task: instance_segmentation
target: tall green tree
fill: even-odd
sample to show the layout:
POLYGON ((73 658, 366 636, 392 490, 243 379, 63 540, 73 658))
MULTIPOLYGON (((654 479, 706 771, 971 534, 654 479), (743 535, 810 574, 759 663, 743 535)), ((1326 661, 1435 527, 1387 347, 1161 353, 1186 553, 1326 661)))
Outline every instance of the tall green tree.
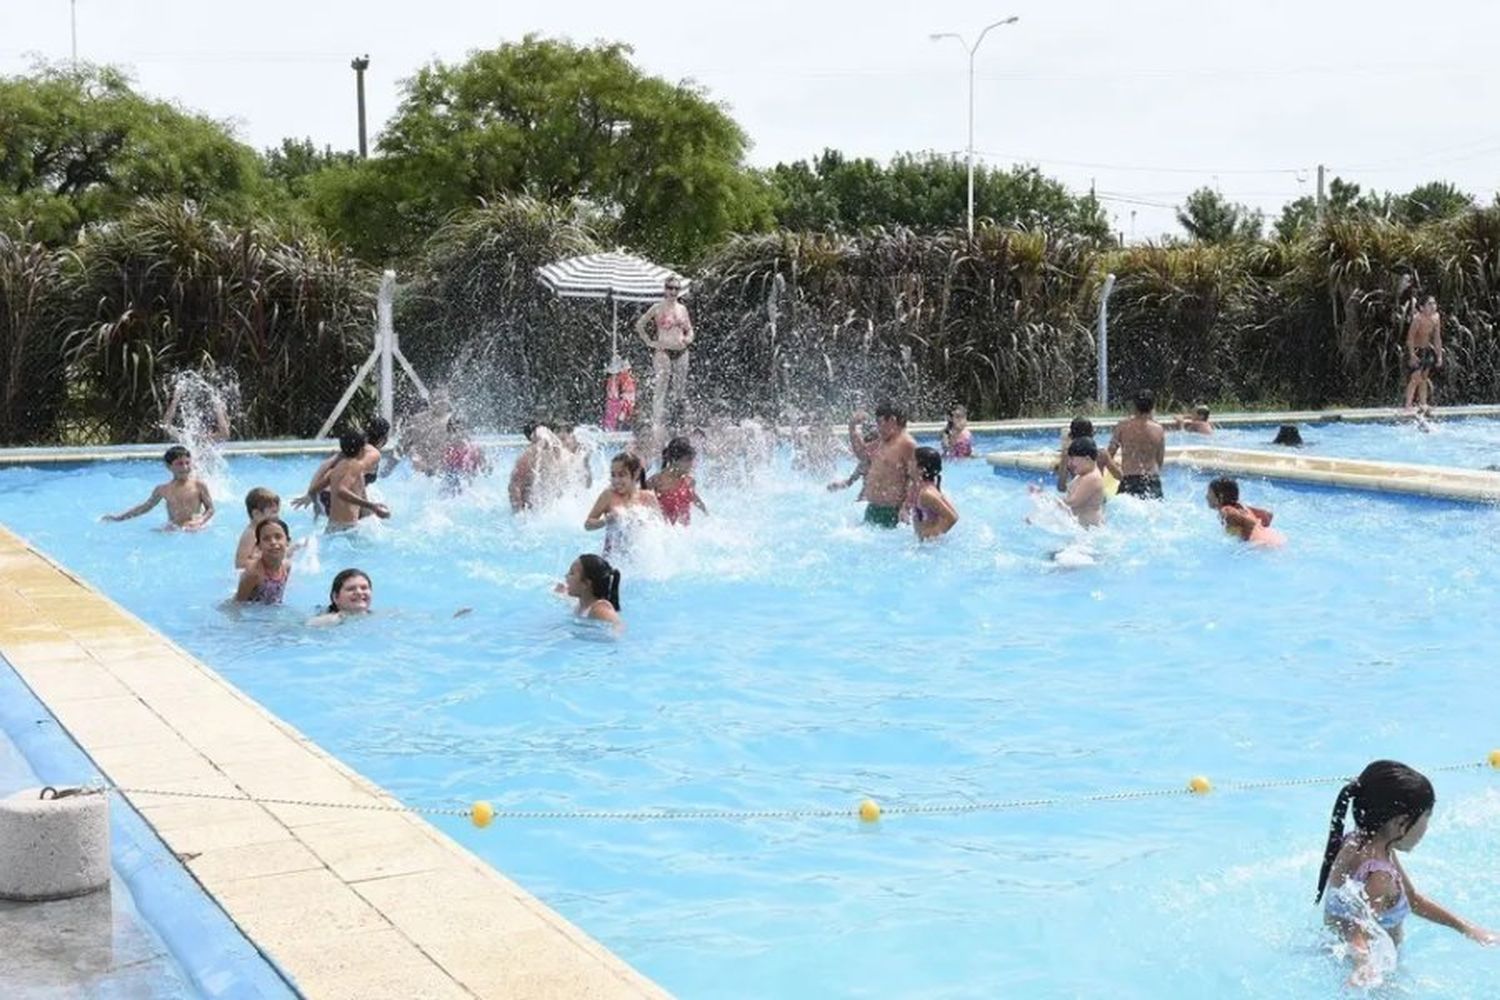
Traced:
POLYGON ((408 254, 450 214, 499 195, 526 195, 553 202, 582 201, 614 223, 615 237, 672 261, 686 261, 733 231, 758 228, 770 222, 767 198, 756 178, 744 167, 747 137, 725 111, 696 86, 649 77, 631 62, 631 48, 620 44, 586 46, 528 36, 521 42, 475 53, 461 64, 432 63, 407 82, 401 105, 376 142, 377 158, 319 174, 311 195, 316 211, 369 259, 408 254))
POLYGON ((1195 242, 1213 244, 1260 239, 1264 221, 1263 214, 1258 210, 1251 210, 1239 203, 1232 203, 1212 188, 1204 187, 1191 193, 1177 212, 1177 220, 1195 242))
POLYGON ((89 222, 115 217, 141 196, 190 200, 225 214, 249 211, 262 191, 262 180, 255 152, 237 141, 223 124, 135 93, 126 74, 109 67, 82 65, 75 69, 41 64, 29 75, 0 78, 0 222, 28 223, 36 239, 51 243, 67 239, 89 222))
MULTIPOLYGON (((902 154, 886 165, 869 158, 849 158, 830 148, 811 161, 778 164, 765 174, 776 195, 776 221, 784 229, 854 231, 877 225, 941 230, 963 224, 967 208, 967 174, 964 162, 935 154, 902 154)), ((1064 185, 1032 168, 1017 166, 1005 171, 978 165, 975 171, 975 214, 1006 226, 1042 227, 1104 239, 1109 235, 1108 223, 1097 200, 1073 195, 1064 185)))

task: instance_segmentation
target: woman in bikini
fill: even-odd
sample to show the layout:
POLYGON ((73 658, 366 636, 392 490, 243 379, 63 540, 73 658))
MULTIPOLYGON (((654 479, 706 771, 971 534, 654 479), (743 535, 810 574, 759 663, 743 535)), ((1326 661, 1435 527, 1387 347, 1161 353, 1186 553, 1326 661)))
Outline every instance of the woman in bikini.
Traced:
POLYGON ((665 282, 663 299, 649 308, 637 321, 636 328, 643 341, 654 350, 652 406, 652 424, 656 427, 663 427, 669 398, 681 401, 686 399, 689 351, 694 339, 694 331, 687 308, 678 300, 682 289, 681 282, 673 276, 665 282))
POLYGON ((915 461, 922 479, 911 485, 905 506, 909 513, 917 539, 923 541, 934 539, 946 534, 959 521, 956 509, 941 490, 942 457, 934 448, 920 447, 915 450, 915 461))
POLYGON ((585 529, 590 531, 606 529, 604 553, 608 555, 623 550, 627 541, 621 519, 632 510, 658 511, 659 507, 657 496, 646 487, 642 462, 634 454, 620 453, 610 463, 610 486, 600 494, 584 522, 585 529))
POLYGON ((1349 981, 1351 986, 1373 986, 1381 981, 1381 972, 1372 955, 1372 938, 1378 926, 1398 947, 1403 940, 1405 918, 1412 914, 1455 930, 1488 947, 1500 944, 1500 936, 1471 923, 1417 892, 1395 854, 1410 851, 1424 838, 1436 797, 1431 781, 1411 767, 1382 759, 1370 764, 1340 791, 1335 804, 1314 900, 1323 904, 1325 922, 1344 939, 1355 966, 1349 981), (1355 829, 1346 834, 1344 827, 1345 813, 1352 806, 1355 829))
POLYGON ((672 438, 662 453, 662 468, 647 483, 648 489, 656 494, 660 510, 668 523, 686 525, 690 523, 692 506, 697 506, 703 513, 708 514, 706 506, 697 493, 695 480, 692 474, 696 455, 695 450, 687 437, 672 438))
POLYGON ((254 538, 258 558, 248 563, 242 571, 235 596, 236 602, 275 605, 282 603, 284 592, 290 576, 291 566, 287 557, 290 541, 290 532, 285 522, 275 516, 261 520, 256 526, 254 538))

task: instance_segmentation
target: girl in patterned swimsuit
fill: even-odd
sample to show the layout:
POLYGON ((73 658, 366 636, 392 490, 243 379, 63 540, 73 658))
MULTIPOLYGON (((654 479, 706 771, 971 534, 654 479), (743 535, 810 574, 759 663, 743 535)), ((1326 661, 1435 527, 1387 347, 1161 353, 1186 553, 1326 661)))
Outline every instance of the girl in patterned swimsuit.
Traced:
POLYGON ((1370 986, 1381 982, 1381 970, 1372 956, 1372 938, 1378 926, 1396 946, 1402 942, 1404 918, 1412 914, 1449 927, 1484 945, 1500 944, 1500 936, 1467 921, 1418 893, 1394 854, 1412 850, 1424 837, 1436 797, 1430 781, 1416 770, 1391 760, 1378 760, 1366 767, 1359 777, 1344 786, 1336 799, 1315 900, 1323 903, 1326 923, 1338 932, 1347 944, 1356 965, 1348 983, 1354 986, 1370 986), (1345 835, 1344 816, 1351 805, 1356 829, 1345 835))
POLYGON ((235 596, 236 602, 274 605, 281 603, 290 574, 291 566, 287 556, 290 540, 289 528, 280 518, 266 518, 256 526, 255 543, 259 558, 249 563, 242 572, 235 596))
POLYGON ((696 455, 695 449, 687 438, 678 436, 672 439, 662 452, 662 468, 646 484, 656 494, 661 512, 669 523, 686 525, 690 523, 692 506, 697 506, 703 513, 708 514, 706 506, 697 493, 695 480, 692 474, 696 455))

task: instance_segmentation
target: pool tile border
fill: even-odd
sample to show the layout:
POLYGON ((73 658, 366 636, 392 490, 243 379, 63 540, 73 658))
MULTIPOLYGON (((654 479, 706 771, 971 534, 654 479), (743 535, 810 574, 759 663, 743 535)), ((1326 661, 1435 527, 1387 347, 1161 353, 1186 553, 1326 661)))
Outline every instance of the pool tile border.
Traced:
POLYGON ((181 649, 0 525, 0 653, 115 786, 245 796, 229 803, 131 792, 126 797, 236 924, 312 998, 613 998, 666 997, 664 991, 510 880, 416 815, 396 812, 354 812, 261 803, 256 798, 308 799, 370 805, 398 805, 396 798, 331 756, 181 649))

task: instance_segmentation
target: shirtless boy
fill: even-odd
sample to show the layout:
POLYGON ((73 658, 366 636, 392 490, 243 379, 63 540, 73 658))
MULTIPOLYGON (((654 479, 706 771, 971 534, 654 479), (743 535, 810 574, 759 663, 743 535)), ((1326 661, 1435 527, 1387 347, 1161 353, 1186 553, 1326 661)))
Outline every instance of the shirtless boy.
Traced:
POLYGON ((1418 411, 1428 411, 1431 386, 1431 373, 1442 368, 1444 364, 1444 350, 1441 333, 1441 318, 1435 297, 1429 294, 1423 297, 1421 304, 1408 329, 1406 340, 1406 359, 1410 373, 1405 392, 1404 405, 1406 410, 1411 411, 1415 402, 1418 411))
POLYGON ((383 504, 370 501, 366 495, 365 466, 362 457, 366 443, 363 435, 357 432, 348 432, 340 438, 341 459, 329 472, 328 486, 330 493, 327 532, 332 533, 348 530, 356 526, 364 511, 383 519, 390 517, 390 509, 383 504))
MULTIPOLYGON (((1104 524, 1105 493, 1103 477, 1099 467, 1097 446, 1091 437, 1077 435, 1068 442, 1063 461, 1068 476, 1065 495, 1055 498, 1084 527, 1094 527, 1104 524)), ((1033 483, 1029 488, 1034 495, 1040 495, 1042 489, 1033 483)))
POLYGON ((188 449, 181 446, 173 446, 164 453, 163 460, 171 471, 172 479, 154 488, 150 496, 140 504, 118 515, 104 515, 103 520, 115 522, 131 519, 147 512, 163 501, 167 503, 168 527, 186 530, 197 530, 206 526, 214 514, 214 505, 207 485, 193 475, 192 457, 188 449))
POLYGON ((1107 451, 1107 466, 1119 481, 1118 494, 1160 500, 1163 496, 1160 476, 1165 458, 1165 430, 1153 417, 1154 393, 1144 389, 1135 396, 1135 414, 1115 426, 1107 451))
POLYGON ((1210 409, 1206 406, 1197 406, 1192 415, 1184 415, 1176 417, 1174 423, 1174 428, 1189 433, 1208 435, 1212 435, 1215 429, 1211 420, 1210 409))
POLYGON ((902 507, 906 501, 911 484, 922 482, 915 458, 917 445, 913 437, 906 432, 907 416, 903 407, 890 403, 884 403, 876 409, 877 439, 867 443, 861 431, 866 415, 862 412, 853 413, 849 425, 850 447, 856 458, 869 463, 864 486, 863 495, 867 502, 864 518, 865 523, 893 529, 900 525, 902 507))

